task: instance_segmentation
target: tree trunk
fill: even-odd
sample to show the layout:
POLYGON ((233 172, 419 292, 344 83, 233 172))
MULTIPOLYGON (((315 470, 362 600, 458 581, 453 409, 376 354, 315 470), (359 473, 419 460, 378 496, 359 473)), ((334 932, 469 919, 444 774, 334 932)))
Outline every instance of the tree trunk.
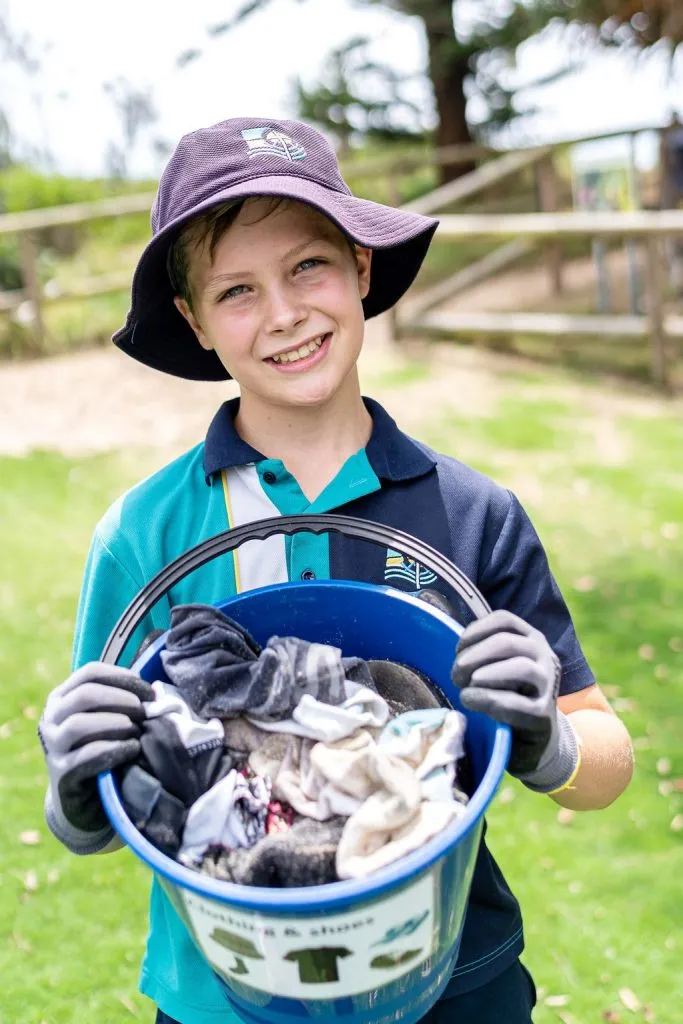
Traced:
MULTIPOLYGON (((420 13, 425 25, 428 49, 429 74, 433 85, 439 121, 436 136, 437 147, 473 142, 466 118, 466 98, 464 88, 465 79, 469 72, 466 54, 460 55, 454 52, 455 35, 452 10, 452 0, 440 0, 429 13, 420 13)), ((446 183, 474 170, 476 165, 472 162, 441 166, 441 183, 446 183)))

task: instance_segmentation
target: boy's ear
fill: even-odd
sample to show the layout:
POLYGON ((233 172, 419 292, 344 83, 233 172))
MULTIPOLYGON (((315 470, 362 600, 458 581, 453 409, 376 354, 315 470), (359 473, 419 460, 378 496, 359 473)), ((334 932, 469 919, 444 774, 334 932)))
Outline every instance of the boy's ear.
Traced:
POLYGON ((359 292, 361 300, 365 299, 369 293, 372 256, 372 250, 355 244, 356 263, 358 272, 359 292))
POLYGON ((205 350, 209 351, 213 350, 213 347, 206 337, 194 313, 185 299, 177 295, 173 298, 175 306, 187 322, 195 334, 200 344, 205 350))

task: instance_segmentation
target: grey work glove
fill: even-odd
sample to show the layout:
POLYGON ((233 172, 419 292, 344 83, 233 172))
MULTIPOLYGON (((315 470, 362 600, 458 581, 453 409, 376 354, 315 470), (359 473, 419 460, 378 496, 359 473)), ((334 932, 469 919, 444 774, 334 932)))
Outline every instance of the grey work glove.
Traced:
POLYGON ((140 724, 145 717, 143 703, 154 699, 153 687, 128 669, 99 662, 92 662, 79 669, 49 694, 38 729, 49 772, 49 787, 46 803, 46 819, 53 833, 74 852, 98 852, 114 834, 100 801, 96 780, 98 774, 134 760, 140 751, 140 724))
POLYGON ((578 741, 569 720, 557 708, 561 671, 560 662, 543 634, 509 611, 497 610, 470 624, 463 632, 459 642, 452 672, 453 681, 461 690, 461 702, 469 710, 483 713, 511 727, 512 741, 508 771, 523 781, 529 788, 539 792, 550 792, 564 785, 574 772, 578 762, 578 741))

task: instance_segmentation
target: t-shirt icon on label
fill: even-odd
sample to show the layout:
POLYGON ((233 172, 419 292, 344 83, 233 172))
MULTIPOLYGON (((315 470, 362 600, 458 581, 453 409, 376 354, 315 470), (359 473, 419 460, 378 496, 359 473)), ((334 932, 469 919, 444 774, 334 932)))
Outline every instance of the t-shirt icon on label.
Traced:
POLYGON ((337 960, 352 955, 352 951, 344 947, 323 947, 319 948, 310 948, 291 951, 283 957, 284 960, 298 962, 300 983, 317 984, 328 982, 337 982, 339 978, 337 966, 337 960))

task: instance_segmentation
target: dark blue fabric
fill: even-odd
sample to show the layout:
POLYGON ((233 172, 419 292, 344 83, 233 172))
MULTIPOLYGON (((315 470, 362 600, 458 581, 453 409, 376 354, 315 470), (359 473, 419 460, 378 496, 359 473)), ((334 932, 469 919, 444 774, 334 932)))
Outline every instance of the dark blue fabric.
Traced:
POLYGON ((224 402, 215 415, 210 425, 205 439, 204 452, 204 471, 208 482, 213 475, 225 469, 263 460, 265 457, 243 440, 234 428, 234 419, 239 408, 239 398, 224 402))
MULTIPOLYGON (((377 402, 365 397, 364 402, 373 419, 373 432, 366 448, 367 457, 374 471, 380 480, 397 481, 411 479, 429 472, 435 464, 435 458, 430 456, 425 449, 398 429, 395 422, 377 402)), ((234 420, 239 408, 239 398, 224 402, 210 424, 205 441, 204 452, 204 469, 207 480, 216 473, 229 468, 263 460, 264 456, 242 439, 234 428, 234 420)))
MULTIPOLYGON (((508 968, 487 984, 469 993, 452 998, 443 998, 421 1019, 424 1024, 500 1024, 532 1024, 531 1012, 536 1003, 536 991, 532 977, 519 960, 515 960, 508 968)), ((158 1010, 155 1024, 182 1024, 158 1010)))
MULTIPOLYGON (((373 431, 365 453, 383 488, 340 507, 334 511, 378 522, 412 534, 446 555, 478 586, 493 608, 508 608, 544 633, 562 663, 561 695, 583 689, 595 681, 579 645, 568 610, 550 570, 543 547, 529 519, 514 494, 456 459, 437 453, 401 432, 390 416, 375 401, 364 399, 373 419, 373 431)), ((519 906, 485 843, 485 824, 474 872, 459 957, 452 979, 442 999, 454 1005, 454 998, 479 988, 511 969, 524 947, 522 920, 519 906)), ((425 569, 406 559, 397 571, 390 563, 390 552, 375 544, 330 534, 330 577, 390 585, 409 592, 428 586, 441 591, 453 605, 455 616, 466 625, 472 618, 455 593, 425 569)), ((207 474, 261 458, 237 436, 233 423, 237 402, 222 406, 207 435, 204 464, 207 474)))

